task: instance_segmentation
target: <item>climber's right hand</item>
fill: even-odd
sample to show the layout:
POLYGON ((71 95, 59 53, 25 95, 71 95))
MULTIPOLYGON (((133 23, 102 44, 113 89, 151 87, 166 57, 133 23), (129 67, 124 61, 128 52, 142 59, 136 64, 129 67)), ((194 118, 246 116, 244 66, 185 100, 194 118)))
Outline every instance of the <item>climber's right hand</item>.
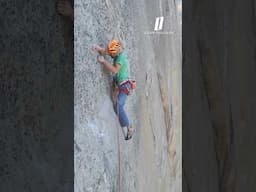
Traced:
POLYGON ((96 44, 92 46, 92 50, 97 52, 102 55, 105 55, 106 54, 106 50, 98 45, 96 44))

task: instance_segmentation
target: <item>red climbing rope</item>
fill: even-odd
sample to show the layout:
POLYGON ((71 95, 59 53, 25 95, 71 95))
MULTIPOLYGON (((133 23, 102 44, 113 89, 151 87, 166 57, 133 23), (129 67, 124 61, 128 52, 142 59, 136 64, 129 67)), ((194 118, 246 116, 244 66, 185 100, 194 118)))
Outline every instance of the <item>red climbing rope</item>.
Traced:
MULTIPOLYGON (((118 192, 121 192, 121 161, 120 146, 120 129, 121 128, 117 127, 118 128, 117 133, 117 137, 118 153, 118 192)), ((119 98, 115 98, 117 99, 116 106, 117 110, 117 114, 119 122, 120 122, 119 115, 118 99, 119 98)))

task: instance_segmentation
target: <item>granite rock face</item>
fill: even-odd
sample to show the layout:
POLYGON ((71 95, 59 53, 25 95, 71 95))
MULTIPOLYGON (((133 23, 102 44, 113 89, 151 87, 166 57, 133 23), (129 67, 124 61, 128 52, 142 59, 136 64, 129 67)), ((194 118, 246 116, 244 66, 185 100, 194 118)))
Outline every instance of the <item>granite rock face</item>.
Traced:
POLYGON ((243 191, 252 192, 256 191, 255 178, 256 174, 255 163, 255 137, 256 133, 255 128, 255 95, 256 97, 255 87, 255 1, 218 1, 189 1, 184 8, 183 23, 184 41, 183 48, 183 107, 187 110, 183 112, 183 155, 184 159, 183 170, 184 192, 238 192, 243 191))
POLYGON ((73 75, 73 40, 72 21, 63 18, 56 13, 56 1, 0 1, 0 10, 2 16, 0 20, 0 62, 0 137, 0 192, 6 192, 35 191, 39 192, 54 191, 72 191, 73 187, 73 75))
MULTIPOLYGON (((75 178, 74 185, 76 192, 117 192, 118 179, 121 175, 121 191, 126 192, 157 192, 181 192, 181 55, 181 35, 180 14, 177 10, 178 1, 160 0, 133 0, 129 1, 101 0, 89 1, 85 0, 75 0, 74 47, 74 102, 75 106, 74 111, 75 126, 74 153, 75 178), (97 61, 97 54, 90 50, 93 44, 98 44, 105 46, 113 38, 117 38, 123 42, 130 66, 131 78, 135 78, 137 82, 137 90, 127 99, 126 108, 130 119, 137 131, 131 141, 124 141, 119 123, 114 111, 111 99, 111 74, 104 69, 97 61), (164 25, 162 31, 154 32, 154 28, 156 17, 164 16, 164 25), (118 128, 121 151, 121 174, 118 173, 118 128)), ((105 57, 110 61, 110 57, 105 57)))

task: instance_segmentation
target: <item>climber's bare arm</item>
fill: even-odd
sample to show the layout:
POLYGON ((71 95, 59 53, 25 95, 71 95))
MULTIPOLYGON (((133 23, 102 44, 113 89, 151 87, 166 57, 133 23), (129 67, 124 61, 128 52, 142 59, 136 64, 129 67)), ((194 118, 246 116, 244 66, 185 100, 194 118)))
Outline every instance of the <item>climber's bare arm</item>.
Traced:
POLYGON ((115 74, 120 70, 121 66, 120 64, 113 65, 106 60, 103 56, 99 56, 98 58, 98 62, 99 62, 104 65, 106 69, 115 74))

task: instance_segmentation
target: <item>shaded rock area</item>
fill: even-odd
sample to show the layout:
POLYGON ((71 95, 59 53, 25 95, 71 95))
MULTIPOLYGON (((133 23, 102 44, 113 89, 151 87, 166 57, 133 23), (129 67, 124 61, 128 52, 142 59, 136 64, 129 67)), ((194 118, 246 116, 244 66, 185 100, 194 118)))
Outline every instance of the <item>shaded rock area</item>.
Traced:
POLYGON ((71 21, 65 20, 56 13, 55 5, 56 1, 0 1, 0 10, 1 14, 0 23, 1 28, 0 33, 0 145, 0 192, 33 192, 60 191, 64 192, 73 190, 73 147, 73 25, 71 21))
MULTIPOLYGON (((176 6, 181 1, 157 0, 133 0, 129 1, 101 0, 89 1, 85 0, 75 0, 74 47, 74 86, 74 106, 75 126, 74 155, 75 177, 74 186, 76 192, 117 192, 118 179, 121 175, 121 192, 177 192, 181 191, 181 55, 181 19, 176 6), (104 46, 113 38, 120 39, 123 43, 130 66, 131 78, 137 79, 137 90, 127 99, 126 108, 131 121, 136 128, 135 134, 132 140, 124 142, 123 135, 119 135, 121 151, 121 174, 118 173, 118 129, 122 132, 119 123, 114 111, 110 96, 111 90, 111 74, 104 69, 96 60, 97 54, 90 50, 94 43, 104 46), (162 31, 154 33, 155 18, 164 15, 164 27, 162 31)), ((111 62, 111 58, 105 57, 111 62)))
POLYGON ((183 7, 183 126, 183 192, 238 192, 242 191, 251 192, 256 192, 256 185, 255 181, 256 173, 255 138, 256 134, 255 127, 256 120, 255 115, 256 104, 255 79, 256 70, 255 65, 256 60, 255 57, 255 1, 250 0, 246 1, 218 1, 190 1, 185 3, 183 7))

